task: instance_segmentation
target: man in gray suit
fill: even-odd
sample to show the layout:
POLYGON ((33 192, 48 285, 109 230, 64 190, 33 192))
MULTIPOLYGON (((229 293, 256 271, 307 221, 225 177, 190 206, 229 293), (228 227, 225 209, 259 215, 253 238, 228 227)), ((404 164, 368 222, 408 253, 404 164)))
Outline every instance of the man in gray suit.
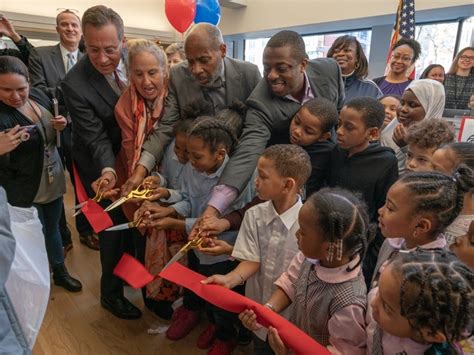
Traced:
POLYGON ((133 175, 122 188, 122 193, 126 194, 134 187, 138 186, 151 169, 162 159, 164 150, 172 139, 172 132, 174 125, 181 119, 184 109, 191 103, 204 100, 208 101, 216 112, 228 107, 235 101, 245 101, 253 90, 261 78, 258 67, 250 63, 237 60, 226 57, 226 47, 219 29, 212 25, 203 23, 195 25, 185 40, 186 61, 177 65, 171 69, 168 95, 165 106, 164 115, 155 131, 147 140, 143 146, 142 156, 133 175))
POLYGON ((247 101, 248 109, 241 138, 238 146, 225 169, 218 184, 215 188, 204 214, 212 214, 217 215, 228 207, 233 200, 246 186, 256 166, 257 160, 265 147, 274 144, 289 144, 289 127, 291 119, 305 102, 315 97, 323 97, 333 102, 340 111, 344 100, 344 87, 339 66, 333 59, 316 59, 308 62, 304 41, 297 32, 285 30, 277 33, 268 41, 263 54, 264 77, 259 83, 247 101))
MULTIPOLYGON (((67 73, 83 55, 79 50, 79 43, 81 39, 82 32, 80 18, 73 12, 67 9, 59 13, 56 18, 56 29, 61 42, 54 46, 37 47, 32 49, 29 60, 29 73, 32 86, 37 87, 50 97, 58 99, 59 105, 59 113, 67 118, 68 114, 60 85, 67 73)), ((76 227, 79 233, 81 242, 85 244, 92 249, 98 249, 98 240, 97 235, 94 235, 92 229, 82 214, 76 217, 76 227)), ((62 143, 60 151, 67 168, 73 177, 71 151, 72 147, 71 138, 71 125, 69 124, 62 133, 62 143)), ((71 235, 66 223, 65 216, 63 211, 60 222, 60 227, 63 244, 66 251, 72 247, 71 235)))

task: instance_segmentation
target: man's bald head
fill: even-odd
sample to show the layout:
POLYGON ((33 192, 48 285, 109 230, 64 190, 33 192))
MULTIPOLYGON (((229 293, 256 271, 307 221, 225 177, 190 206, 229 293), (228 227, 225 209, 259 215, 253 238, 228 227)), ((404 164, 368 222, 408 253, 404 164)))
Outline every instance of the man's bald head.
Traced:
POLYGON ((224 58, 226 55, 226 46, 223 40, 220 30, 215 26, 205 23, 199 23, 193 27, 187 36, 184 43, 186 58, 188 63, 188 67, 200 86, 205 87, 213 86, 213 84, 222 73, 224 69, 224 58))
POLYGON ((197 43, 205 44, 212 50, 219 50, 220 46, 224 44, 223 36, 219 28, 211 24, 205 23, 200 23, 193 26, 191 30, 187 35, 184 42, 185 48, 189 45, 197 43))

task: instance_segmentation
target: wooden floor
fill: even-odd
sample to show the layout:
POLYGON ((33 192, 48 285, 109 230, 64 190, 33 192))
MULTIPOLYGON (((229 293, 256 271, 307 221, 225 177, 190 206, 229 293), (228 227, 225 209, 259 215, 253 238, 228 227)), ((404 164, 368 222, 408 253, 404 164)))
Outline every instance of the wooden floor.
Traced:
MULTIPOLYGON (((168 325, 166 321, 160 319, 144 307, 140 292, 129 287, 125 288, 126 297, 143 310, 143 317, 138 320, 121 320, 102 308, 100 304, 100 269, 99 252, 89 249, 80 243, 72 220, 68 215, 68 223, 73 234, 74 249, 67 256, 66 263, 70 273, 81 281, 84 289, 79 293, 70 293, 61 288, 52 285, 50 299, 45 317, 33 351, 34 355, 51 354, 185 354, 207 354, 195 346, 196 339, 206 325, 204 320, 200 326, 184 339, 174 342, 166 339, 164 334, 148 334, 147 330, 151 328, 155 329, 161 326, 168 325)), ((73 203, 72 192, 65 196, 66 212, 69 216, 73 203)), ((234 354, 247 354, 251 352, 251 346, 236 348, 234 354)), ((67 191, 71 191, 70 185, 67 191)))

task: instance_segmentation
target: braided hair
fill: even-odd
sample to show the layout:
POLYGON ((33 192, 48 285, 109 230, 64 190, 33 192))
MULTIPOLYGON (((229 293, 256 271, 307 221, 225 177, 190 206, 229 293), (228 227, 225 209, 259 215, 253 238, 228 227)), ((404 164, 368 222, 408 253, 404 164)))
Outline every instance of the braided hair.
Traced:
POLYGON ((407 319, 412 327, 416 330, 427 328, 433 333, 438 331, 443 333, 450 344, 461 339, 474 315, 474 273, 452 253, 444 249, 424 249, 418 248, 414 251, 398 254, 391 264, 395 276, 401 279, 400 300, 401 315, 407 319))
POLYGON ((202 139, 209 148, 212 153, 216 152, 219 148, 220 145, 223 145, 228 155, 230 155, 237 143, 237 139, 234 130, 227 124, 221 120, 211 116, 201 116, 196 119, 188 130, 188 137, 192 136, 202 139))
POLYGON ((354 268, 360 264, 364 259, 368 243, 375 231, 369 223, 369 219, 366 206, 359 197, 357 197, 351 192, 347 190, 339 188, 324 188, 310 196, 306 202, 312 205, 317 213, 318 219, 318 225, 326 241, 332 243, 336 243, 343 241, 343 248, 341 251, 343 255, 348 255, 352 260, 357 254, 361 257, 358 263, 354 268))
POLYGON ((429 213, 434 219, 434 224, 432 232, 434 236, 441 232, 454 221, 459 214, 463 207, 463 202, 464 194, 474 188, 474 175, 472 170, 468 168, 465 164, 461 164, 452 177, 439 172, 418 172, 408 173, 403 176, 397 181, 409 189, 414 213, 429 213))

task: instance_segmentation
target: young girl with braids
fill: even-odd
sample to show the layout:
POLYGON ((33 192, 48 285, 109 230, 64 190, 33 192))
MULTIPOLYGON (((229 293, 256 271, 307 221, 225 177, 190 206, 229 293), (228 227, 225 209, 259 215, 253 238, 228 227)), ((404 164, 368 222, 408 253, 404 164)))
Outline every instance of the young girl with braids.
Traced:
MULTIPOLYGON (((348 191, 338 188, 331 189, 325 188, 311 195, 299 212, 299 229, 296 235, 300 252, 295 256, 286 272, 275 283, 277 287, 265 306, 276 312, 281 312, 292 303, 291 321, 320 343, 336 353, 349 354, 366 354, 365 314, 366 308, 366 287, 361 268, 361 264, 367 248, 369 232, 369 218, 365 207, 361 201, 348 191)), ((273 350, 278 354, 287 352, 285 347, 275 328, 269 328, 268 340, 273 350)), ((247 310, 238 315, 245 326, 253 331, 262 328, 256 321, 256 314, 251 310, 247 310)))
MULTIPOLYGON (((170 229, 183 230, 189 233, 198 217, 204 212, 210 195, 229 159, 229 155, 237 142, 236 133, 241 126, 242 119, 233 114, 232 110, 228 110, 226 115, 218 117, 204 116, 195 120, 188 131, 186 145, 189 161, 183 169, 181 179, 182 183, 179 189, 184 201, 189 202, 190 212, 189 218, 181 219, 167 218, 165 228, 170 229)), ((166 334, 167 338, 174 340, 180 339, 187 335, 199 322, 199 311, 205 307, 212 325, 198 340, 198 347, 207 348, 212 345, 225 348, 231 348, 237 336, 237 327, 238 321, 236 315, 222 310, 208 304, 190 291, 184 292, 183 306, 176 311, 171 325, 166 334)), ((229 260, 228 255, 210 256, 195 250, 188 253, 188 267, 204 275, 228 273, 236 267, 239 262, 229 260)), ((243 207, 252 198, 250 186, 240 196, 234 204, 230 206, 231 210, 243 207)), ((236 236, 236 232, 226 232, 218 237, 230 244, 234 243, 236 236)), ((243 294, 244 286, 240 285, 234 289, 243 294)), ((154 222, 145 220, 145 224, 154 222)))
POLYGON ((375 296, 369 306, 376 324, 374 334, 369 334, 370 346, 367 354, 408 354, 412 355, 425 354, 459 354, 463 353, 456 343, 468 336, 474 314, 474 275, 472 270, 458 260, 455 255, 444 249, 419 249, 409 252, 400 252, 384 269, 381 275, 375 296))
MULTIPOLYGON (((474 189, 471 189, 464 194, 463 207, 459 215, 452 224, 447 227, 444 233, 447 242, 451 250, 457 254, 460 259, 474 267, 474 229, 469 233, 470 226, 474 220, 474 189)), ((457 167, 461 164, 466 164, 472 171, 474 168, 474 144, 465 142, 451 143, 440 148, 435 151, 432 159, 432 163, 435 170, 440 171, 449 175, 453 175, 457 167)))
MULTIPOLYGON (((411 251, 418 247, 424 249, 445 248, 446 242, 441 232, 455 220, 462 208, 464 193, 474 187, 474 181, 471 170, 466 165, 461 165, 456 172, 456 178, 437 172, 418 172, 405 174, 389 189, 385 205, 379 211, 379 228, 386 239, 380 251, 371 290, 368 295, 369 304, 374 297, 381 273, 384 269, 388 260, 396 256, 400 250, 411 251)), ((409 339, 398 339, 396 351, 394 353, 405 351, 409 354, 412 349, 417 349, 419 344, 414 343, 409 339)), ((367 319, 368 346, 370 350, 371 336, 375 331, 375 325, 369 308, 367 319)))

